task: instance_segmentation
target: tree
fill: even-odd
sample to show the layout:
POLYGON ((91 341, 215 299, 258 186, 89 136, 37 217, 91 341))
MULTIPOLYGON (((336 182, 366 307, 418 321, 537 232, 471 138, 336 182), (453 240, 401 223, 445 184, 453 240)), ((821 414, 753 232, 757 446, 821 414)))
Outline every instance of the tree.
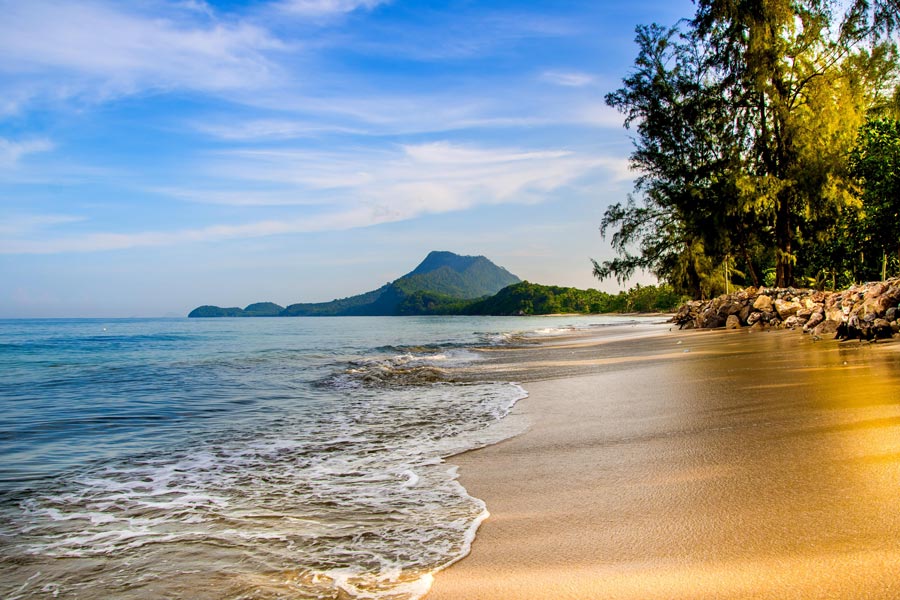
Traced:
POLYGON ((615 228, 611 243, 621 256, 601 264, 594 261, 594 273, 601 278, 614 275, 622 282, 639 269, 648 270, 677 289, 698 297, 710 291, 710 274, 724 257, 735 252, 748 257, 757 239, 749 225, 743 207, 732 202, 739 195, 736 186, 742 136, 726 96, 701 45, 697 45, 690 32, 654 25, 637 27, 638 56, 635 70, 624 82, 626 86, 606 96, 607 103, 626 114, 626 127, 636 126, 638 135, 630 162, 640 173, 634 190, 641 196, 612 206, 605 213, 601 228, 603 235, 615 228), (639 253, 628 252, 636 244, 639 253))
POLYGON ((639 172, 634 197, 609 207, 600 226, 603 234, 615 229, 611 242, 619 257, 594 266, 596 276, 626 279, 639 267, 698 297, 713 289, 724 265, 740 263, 738 271, 756 286, 766 264, 774 263, 776 285, 793 285, 798 257, 804 244, 821 244, 829 223, 854 202, 854 186, 845 161, 867 110, 888 105, 886 92, 897 67, 893 44, 880 41, 876 34, 893 28, 891 3, 853 3, 839 24, 833 19, 834 5, 826 0, 775 0, 754 3, 743 0, 699 0, 695 18, 671 30, 654 25, 637 27, 638 58, 623 87, 607 96, 607 103, 626 114, 626 127, 637 126, 631 163, 639 172))
POLYGON ((900 122, 892 119, 869 120, 860 130, 858 142, 850 157, 851 172, 859 179, 862 190, 862 209, 859 245, 869 260, 867 275, 871 278, 874 264, 879 265, 880 277, 885 278, 889 256, 900 260, 900 237, 897 226, 900 221, 900 122))

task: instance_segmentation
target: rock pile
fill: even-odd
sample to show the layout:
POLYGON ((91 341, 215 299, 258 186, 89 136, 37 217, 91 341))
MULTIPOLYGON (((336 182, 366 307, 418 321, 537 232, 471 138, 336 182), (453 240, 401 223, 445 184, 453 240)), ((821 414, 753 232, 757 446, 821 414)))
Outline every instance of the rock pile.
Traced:
POLYGON ((691 301, 682 306, 672 320, 682 329, 727 327, 734 329, 745 327, 757 330, 772 328, 800 329, 818 336, 832 334, 842 339, 876 339, 889 338, 900 331, 898 308, 900 301, 900 277, 884 281, 863 284, 838 292, 827 292, 816 290, 788 288, 749 288, 706 301, 691 301))

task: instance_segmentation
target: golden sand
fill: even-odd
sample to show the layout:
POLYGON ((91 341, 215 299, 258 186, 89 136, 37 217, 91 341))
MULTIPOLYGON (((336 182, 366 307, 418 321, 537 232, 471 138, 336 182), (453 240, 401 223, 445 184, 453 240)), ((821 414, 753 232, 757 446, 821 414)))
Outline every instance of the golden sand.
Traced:
POLYGON ((900 357, 892 346, 817 342, 795 332, 756 332, 682 333, 595 346, 592 356, 552 347, 535 348, 529 365, 541 374, 525 385, 531 395, 516 408, 534 423, 528 432, 506 442, 451 459, 460 466, 461 481, 471 494, 485 500, 492 515, 481 527, 470 556, 440 574, 426 600, 627 599, 753 599, 900 598, 900 357), (573 376, 545 379, 563 364, 573 376))

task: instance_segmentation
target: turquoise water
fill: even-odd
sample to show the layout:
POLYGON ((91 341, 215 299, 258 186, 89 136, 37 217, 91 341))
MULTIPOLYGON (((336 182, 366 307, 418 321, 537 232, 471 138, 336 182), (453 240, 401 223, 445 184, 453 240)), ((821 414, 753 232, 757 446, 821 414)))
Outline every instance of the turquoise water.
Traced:
POLYGON ((509 436, 501 420, 525 393, 514 383, 454 378, 455 372, 476 370, 481 357, 476 347, 511 343, 526 337, 619 321, 611 318, 362 317, 358 318, 266 319, 0 320, 0 594, 6 598, 74 597, 83 598, 417 598, 427 589, 433 572, 465 553, 486 507, 467 495, 443 457, 509 436))

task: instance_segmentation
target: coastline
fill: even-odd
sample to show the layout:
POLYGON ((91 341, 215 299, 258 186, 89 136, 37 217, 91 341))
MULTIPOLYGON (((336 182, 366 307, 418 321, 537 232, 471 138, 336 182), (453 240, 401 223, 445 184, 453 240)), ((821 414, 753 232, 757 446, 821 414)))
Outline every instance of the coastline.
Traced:
POLYGON ((900 592, 900 457, 900 368, 895 361, 897 344, 818 343, 795 332, 752 332, 744 331, 662 332, 661 336, 607 341, 601 346, 586 340, 546 344, 517 352, 531 355, 519 377, 530 395, 513 412, 532 421, 531 429, 517 437, 451 458, 468 493, 485 501, 492 515, 479 528, 470 555, 437 574, 427 600, 591 598, 897 598, 900 592))

